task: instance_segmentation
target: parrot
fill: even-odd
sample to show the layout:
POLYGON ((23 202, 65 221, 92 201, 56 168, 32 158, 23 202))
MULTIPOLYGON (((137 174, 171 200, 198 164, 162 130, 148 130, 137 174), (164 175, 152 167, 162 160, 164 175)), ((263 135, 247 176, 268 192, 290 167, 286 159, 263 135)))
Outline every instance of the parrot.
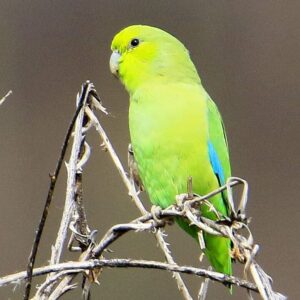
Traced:
MULTIPOLYGON (((192 61, 188 50, 176 37, 159 28, 146 25, 132 25, 123 29, 113 37, 111 46, 110 69, 113 74, 120 79, 129 95, 129 129, 132 150, 143 188, 146 192, 152 204, 164 209, 176 203, 176 196, 187 192, 187 179, 192 177, 192 190, 194 194, 205 195, 226 183, 227 178, 231 176, 231 170, 227 138, 221 116, 217 107, 204 88, 195 66, 192 61)), ((232 276, 231 242, 229 238, 218 236, 203 232, 203 238, 205 245, 203 250, 214 270, 232 276)), ((230 215, 226 191, 216 195, 209 200, 220 215, 226 217, 230 215)), ((199 228, 178 217, 176 221, 186 232, 199 242, 199 228)), ((200 205, 201 215, 212 220, 217 220, 216 215, 208 205, 200 205)))

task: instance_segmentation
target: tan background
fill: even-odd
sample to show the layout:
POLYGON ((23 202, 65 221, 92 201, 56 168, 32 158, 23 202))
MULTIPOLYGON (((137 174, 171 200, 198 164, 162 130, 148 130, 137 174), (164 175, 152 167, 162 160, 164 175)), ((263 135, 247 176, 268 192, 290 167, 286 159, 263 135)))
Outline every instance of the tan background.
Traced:
MULTIPOLYGON (((299 1, 129 1, 23 1, 1 0, 0 5, 0 98, 11 88, 14 93, 0 109, 0 190, 1 194, 0 225, 1 254, 0 259, 0 275, 24 270, 48 187, 48 173, 54 169, 65 132, 74 109, 75 96, 82 82, 88 79, 93 81, 105 104, 114 117, 103 120, 108 133, 123 161, 126 162, 126 149, 129 138, 127 124, 128 96, 117 80, 112 77, 108 68, 111 40, 115 33, 127 25, 141 23, 161 27, 177 36, 189 49, 207 90, 220 107, 228 133, 234 175, 245 177, 252 186, 248 214, 253 217, 252 227, 256 240, 261 246, 258 260, 275 281, 275 288, 289 295, 290 299, 299 299, 299 220, 299 156, 300 34, 299 1)), ((137 216, 137 211, 126 195, 126 191, 107 154, 99 151, 99 142, 95 134, 91 134, 89 140, 93 148, 93 155, 85 171, 85 199, 90 227, 99 229, 99 237, 113 224, 127 221, 137 216)), ((101 278, 101 285, 93 288, 93 299, 181 299, 170 274, 161 271, 119 270, 105 270, 101 278)), ((150 233, 129 234, 113 246, 114 254, 106 256, 158 259, 163 258, 150 233)), ((62 212, 65 183, 62 176, 56 191, 39 254, 38 265, 46 264, 62 212)), ((197 244, 174 226, 168 230, 175 257, 180 263, 199 265, 197 244)), ((245 293, 236 288, 232 298, 219 284, 211 284, 208 299, 245 299, 245 293)), ((11 287, 0 289, 0 299, 20 299, 24 286, 17 286, 13 293, 11 287)), ((201 281, 185 276, 195 296, 201 281)), ((76 292, 64 299, 79 299, 76 292)))

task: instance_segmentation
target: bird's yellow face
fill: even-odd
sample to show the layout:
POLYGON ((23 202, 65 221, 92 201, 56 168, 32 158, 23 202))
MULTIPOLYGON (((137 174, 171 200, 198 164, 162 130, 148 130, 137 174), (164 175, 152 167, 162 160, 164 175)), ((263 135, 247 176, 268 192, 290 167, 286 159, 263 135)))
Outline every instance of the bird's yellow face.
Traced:
POLYGON ((159 80, 161 83, 166 77, 169 80, 176 76, 178 81, 178 75, 185 74, 185 78, 189 78, 188 73, 192 73, 194 77, 198 77, 197 73, 194 66, 190 60, 188 52, 182 43, 174 37, 163 30, 153 27, 142 25, 134 25, 126 28, 119 32, 114 38, 112 42, 111 48, 113 52, 110 59, 110 69, 113 74, 120 78, 127 90, 131 93, 143 84, 159 80))
POLYGON ((140 80, 144 80, 153 73, 155 65, 153 62, 157 56, 158 46, 157 39, 152 35, 147 34, 148 30, 147 26, 134 25, 126 28, 117 34, 113 39, 111 48, 113 52, 110 59, 110 68, 112 73, 121 79, 121 80, 129 91, 131 86, 135 86, 140 80))

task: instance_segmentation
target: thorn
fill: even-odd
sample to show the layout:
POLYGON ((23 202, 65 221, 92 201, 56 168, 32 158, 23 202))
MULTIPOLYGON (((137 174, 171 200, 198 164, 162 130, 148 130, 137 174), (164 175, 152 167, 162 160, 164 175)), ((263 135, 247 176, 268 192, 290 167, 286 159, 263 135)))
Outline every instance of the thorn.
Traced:
POLYGON ((108 150, 106 145, 103 141, 100 145, 101 150, 105 152, 107 152, 107 150, 108 150))
POLYGON ((92 103, 94 107, 98 110, 102 112, 106 115, 108 115, 107 109, 103 106, 100 99, 97 94, 93 93, 92 96, 92 103))
POLYGON ((84 165, 86 164, 90 156, 91 152, 91 148, 87 142, 84 142, 84 152, 79 162, 77 162, 76 171, 78 173, 82 173, 84 165))
POLYGON ((205 254, 203 253, 205 252, 202 252, 199 257, 199 261, 202 262, 205 254))
POLYGON ((204 250, 206 248, 204 239, 203 232, 201 229, 198 233, 198 238, 201 250, 204 250))
POLYGON ((110 253, 114 253, 114 249, 113 251, 111 248, 108 248, 104 249, 105 252, 110 253))

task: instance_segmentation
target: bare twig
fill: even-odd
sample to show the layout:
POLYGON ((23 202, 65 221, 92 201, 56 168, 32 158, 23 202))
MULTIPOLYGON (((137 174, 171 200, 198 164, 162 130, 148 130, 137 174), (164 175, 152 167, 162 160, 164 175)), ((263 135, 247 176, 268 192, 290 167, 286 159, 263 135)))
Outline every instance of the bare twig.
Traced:
MULTIPOLYGON (((60 226, 55 245, 52 247, 51 264, 55 264, 59 261, 67 235, 67 230, 72 216, 74 216, 74 210, 77 206, 77 211, 76 215, 82 224, 79 224, 79 231, 84 234, 89 234, 89 230, 87 224, 83 224, 85 217, 85 212, 83 212, 83 206, 81 196, 81 184, 82 178, 81 174, 83 165, 85 164, 89 157, 89 146, 84 141, 84 136, 87 130, 91 127, 85 117, 85 108, 87 104, 89 105, 88 101, 92 103, 91 107, 99 109, 107 115, 106 109, 102 106, 94 88, 93 84, 88 81, 82 86, 81 94, 77 96, 76 102, 80 107, 76 122, 76 126, 74 132, 74 140, 70 159, 67 165, 68 176, 67 183, 67 189, 64 210, 60 226), (75 197, 79 201, 75 207, 75 197), (81 150, 84 148, 83 153, 81 150)), ((45 290, 42 299, 47 299, 47 294, 50 294, 51 285, 49 284, 45 290)), ((61 290, 62 294, 65 290, 64 286, 61 290)), ((50 280, 49 276, 46 280, 50 280)))
MULTIPOLYGON (((80 95, 77 96, 77 106, 81 107, 78 114, 75 125, 74 132, 73 144, 70 158, 69 163, 66 164, 68 176, 67 181, 67 188, 64 209, 60 225, 55 244, 52 249, 50 264, 55 264, 59 262, 63 249, 64 244, 67 238, 69 224, 74 212, 75 205, 76 185, 76 180, 78 171, 82 166, 78 167, 78 163, 80 160, 81 149, 84 138, 83 128, 84 124, 84 109, 87 104, 88 99, 90 91, 94 88, 90 82, 86 82, 83 86, 80 95)), ((44 291, 45 295, 40 298, 46 299, 47 295, 50 291, 51 286, 50 283, 44 291)), ((50 280, 48 276, 47 280, 50 280)))
POLYGON ((263 299, 271 299, 278 300, 287 299, 285 296, 279 293, 273 291, 271 284, 272 284, 272 278, 266 274, 260 266, 254 261, 253 262, 250 266, 251 273, 254 279, 254 281, 257 285, 259 293, 263 299))
MULTIPOLYGON (((77 164, 80 152, 81 143, 83 138, 82 127, 83 127, 84 109, 81 109, 76 120, 74 132, 75 132, 73 144, 70 158, 69 163, 66 164, 68 176, 67 181, 67 188, 65 204, 62 218, 60 226, 55 244, 52 249, 52 253, 51 257, 50 264, 55 264, 59 262, 63 248, 63 246, 67 236, 67 232, 71 217, 72 216, 75 203, 74 199, 75 197, 75 188, 77 168, 77 164)), ((88 90, 83 90, 82 95, 78 96, 78 100, 82 98, 82 102, 83 108, 87 102, 88 94, 88 90)))
POLYGON ((0 99, 0 107, 12 93, 11 89, 5 96, 0 99))
MULTIPOLYGON (((200 289, 198 295, 198 300, 205 300, 207 295, 208 288, 210 279, 207 277, 201 284, 200 289)), ((209 266, 208 271, 210 271, 213 269, 210 267, 209 266)))
MULTIPOLYGON (((163 237, 162 229, 158 229, 155 235, 158 243, 163 252, 166 259, 169 264, 175 264, 175 262, 172 256, 167 243, 166 242, 163 237)), ((175 272, 173 272, 173 276, 175 279, 179 290, 182 294, 183 298, 187 300, 192 300, 192 298, 184 282, 179 273, 175 272)))
POLYGON ((79 102, 77 108, 68 128, 62 147, 62 149, 53 175, 50 175, 50 182, 48 192, 44 206, 42 215, 38 226, 30 255, 28 259, 27 274, 27 279, 25 285, 25 290, 23 299, 28 300, 29 298, 31 287, 31 278, 32 270, 34 266, 36 256, 40 241, 43 231, 48 214, 49 208, 52 200, 55 187, 64 159, 73 128, 79 113, 82 109, 83 101, 79 102))
POLYGON ((86 114, 90 119, 96 130, 99 134, 104 145, 106 150, 107 150, 111 157, 123 181, 129 192, 129 194, 132 198, 135 204, 138 208, 140 210, 141 214, 143 214, 147 213, 147 211, 144 207, 137 194, 134 187, 131 183, 127 176, 122 164, 113 147, 109 139, 100 123, 92 111, 87 106, 86 110, 86 114))
MULTIPOLYGON (((82 269, 76 269, 72 270, 64 270, 57 272, 54 273, 56 274, 52 276, 47 280, 40 286, 39 287, 37 292, 34 298, 32 298, 37 300, 42 298, 44 294, 44 290, 50 285, 55 283, 64 276, 71 274, 76 274, 82 272, 82 269)), ((50 273, 49 271, 48 275, 50 273)), ((35 274, 34 275, 35 277, 35 274)))
MULTIPOLYGON (((211 279, 211 280, 223 283, 228 283, 248 289, 258 293, 258 289, 256 285, 252 283, 234 276, 230 276, 220 273, 204 269, 187 266, 180 266, 176 264, 170 264, 157 261, 138 260, 130 259, 123 259, 117 258, 115 259, 99 259, 101 260, 94 259, 83 262, 76 262, 74 261, 63 263, 48 266, 34 269, 33 276, 39 276, 55 272, 63 272, 57 274, 57 277, 63 276, 67 273, 78 273, 84 270, 89 270, 99 268, 136 268, 157 269, 188 274, 211 279)), ((0 286, 4 286, 9 284, 13 284, 21 280, 26 279, 26 272, 24 271, 18 273, 0 278, 0 286)))

